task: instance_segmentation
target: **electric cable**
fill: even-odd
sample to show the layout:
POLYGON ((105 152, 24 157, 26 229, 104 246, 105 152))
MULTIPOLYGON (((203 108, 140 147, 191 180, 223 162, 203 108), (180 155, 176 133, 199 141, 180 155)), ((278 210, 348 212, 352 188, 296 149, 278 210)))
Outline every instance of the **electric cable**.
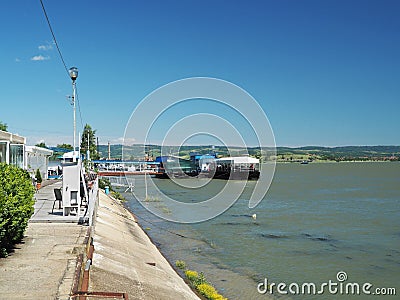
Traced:
POLYGON ((53 30, 49 19, 45 8, 42 0, 40 0, 41 6, 49 27, 51 33, 55 44, 62 62, 65 69, 68 75, 68 77, 70 77, 68 69, 65 62, 58 44, 53 30))
POLYGON ((81 128, 83 132, 84 127, 83 125, 83 121, 81 112, 79 99, 78 94, 78 90, 76 87, 76 97, 75 101, 77 102, 78 106, 79 115, 80 119, 81 127, 83 128, 81 128))

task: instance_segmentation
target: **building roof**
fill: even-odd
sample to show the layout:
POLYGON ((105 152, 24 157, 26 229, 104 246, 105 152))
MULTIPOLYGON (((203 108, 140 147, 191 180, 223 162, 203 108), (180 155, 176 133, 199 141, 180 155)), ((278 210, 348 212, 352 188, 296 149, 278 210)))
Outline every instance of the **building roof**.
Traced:
POLYGON ((51 156, 53 153, 53 151, 49 149, 44 148, 35 146, 26 146, 25 149, 26 152, 29 153, 34 153, 41 154, 47 156, 51 156))
POLYGON ((7 141, 13 143, 21 144, 25 144, 26 142, 26 138, 18 135, 16 134, 12 134, 12 133, 0 130, 0 141, 7 141))
POLYGON ((261 162, 259 160, 259 159, 247 156, 241 156, 237 157, 227 157, 216 159, 216 162, 226 162, 233 161, 234 164, 242 164, 240 163, 253 164, 261 162))
POLYGON ((72 151, 64 153, 61 157, 63 159, 72 159, 75 153, 75 156, 78 160, 79 158, 79 152, 77 151, 72 151))

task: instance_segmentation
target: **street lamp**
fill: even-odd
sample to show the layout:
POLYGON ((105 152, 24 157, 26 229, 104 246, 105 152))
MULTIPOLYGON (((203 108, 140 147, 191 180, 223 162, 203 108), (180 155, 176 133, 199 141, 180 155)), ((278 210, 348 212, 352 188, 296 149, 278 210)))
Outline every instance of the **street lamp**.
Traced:
POLYGON ((72 81, 73 94, 72 98, 73 110, 73 162, 76 162, 75 150, 76 148, 76 84, 75 82, 78 76, 78 69, 75 67, 71 67, 69 70, 69 74, 72 81))

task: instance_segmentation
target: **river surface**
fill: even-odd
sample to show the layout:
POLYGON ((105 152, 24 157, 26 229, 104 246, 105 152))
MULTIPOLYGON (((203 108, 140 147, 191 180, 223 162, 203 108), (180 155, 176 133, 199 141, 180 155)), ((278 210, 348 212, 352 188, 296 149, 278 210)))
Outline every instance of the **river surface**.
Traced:
MULTIPOLYGON (((248 209, 248 200, 255 182, 248 182, 243 193, 235 204, 222 214, 211 220, 195 224, 182 224, 165 221, 148 212, 130 193, 123 193, 128 200, 127 206, 137 215, 139 222, 173 266, 176 260, 184 260, 188 267, 204 273, 206 278, 225 296, 231 299, 266 299, 270 296, 257 292, 257 285, 267 279, 269 284, 283 282, 288 284, 316 283, 317 291, 322 284, 331 281, 338 284, 357 283, 361 286, 365 283, 370 283, 374 286, 368 290, 373 293, 376 287, 396 288, 397 295, 383 298, 398 299, 400 292, 400 162, 382 163, 312 163, 307 165, 293 164, 278 164, 272 185, 262 202, 253 209, 248 209), (348 279, 340 282, 337 278, 338 272, 345 272, 348 279), (256 220, 251 216, 256 213, 256 220)), ((207 187, 198 190, 179 188, 169 179, 152 179, 161 191, 181 202, 202 201, 225 185, 227 181, 213 180, 207 187)), ((323 295, 289 295, 294 299, 347 299, 350 295, 341 295, 339 290, 334 296, 325 288, 323 295)), ((143 206, 156 206, 168 217, 175 213, 164 206, 155 196, 152 200, 143 206)), ((144 177, 134 177, 135 191, 145 191, 144 177)), ((154 193, 147 178, 148 194, 154 193)), ((365 294, 355 298, 364 300, 365 294)), ((281 295, 275 289, 273 296, 281 295)), ((229 190, 224 195, 229 198, 229 190)))

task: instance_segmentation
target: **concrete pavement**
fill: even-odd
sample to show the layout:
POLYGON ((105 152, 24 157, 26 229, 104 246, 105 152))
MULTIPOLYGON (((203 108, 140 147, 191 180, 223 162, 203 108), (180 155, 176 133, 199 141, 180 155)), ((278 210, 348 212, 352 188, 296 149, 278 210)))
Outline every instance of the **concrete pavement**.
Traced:
MULTIPOLYGON (((32 223, 42 223, 49 222, 54 223, 58 222, 63 223, 78 223, 79 218, 77 214, 73 215, 63 216, 63 212, 62 209, 59 209, 59 204, 57 201, 55 204, 53 212, 52 213, 52 208, 55 200, 54 189, 62 187, 62 182, 57 180, 53 182, 50 179, 45 185, 41 187, 35 195, 36 202, 34 207, 35 209, 34 213, 29 222, 32 223)), ((83 208, 80 212, 81 215, 83 215, 84 211, 83 208)))
POLYGON ((93 261, 89 274, 89 291, 100 292, 112 292, 127 293, 130 299, 199 299, 195 293, 187 286, 183 280, 173 269, 137 223, 131 213, 127 210, 117 201, 100 192, 99 204, 93 226, 83 226, 77 224, 78 216, 63 217, 60 209, 51 214, 51 210, 55 197, 52 189, 61 186, 60 182, 44 186, 36 195, 35 212, 28 224, 24 239, 7 258, 0 259, 0 299, 70 299, 71 290, 76 282, 75 276, 78 259, 78 255, 86 253, 90 232, 94 242, 94 250, 93 261))

